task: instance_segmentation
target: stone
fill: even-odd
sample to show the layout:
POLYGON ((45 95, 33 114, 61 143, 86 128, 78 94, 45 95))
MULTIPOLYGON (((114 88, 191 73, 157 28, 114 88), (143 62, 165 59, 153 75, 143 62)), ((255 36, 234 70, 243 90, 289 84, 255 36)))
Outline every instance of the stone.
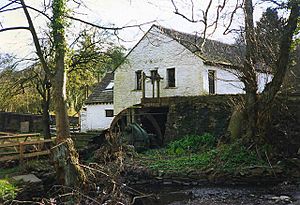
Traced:
POLYGON ((21 175, 13 177, 14 180, 19 181, 20 181, 21 185, 21 191, 17 193, 16 199, 19 200, 25 201, 30 200, 31 202, 34 198, 38 198, 41 197, 44 193, 44 187, 41 179, 40 179, 33 174, 29 174, 25 175, 21 175))
POLYGON ((43 181, 37 177, 33 174, 28 174, 26 175, 21 175, 13 177, 14 180, 19 181, 21 180, 25 182, 34 183, 40 183, 43 181))

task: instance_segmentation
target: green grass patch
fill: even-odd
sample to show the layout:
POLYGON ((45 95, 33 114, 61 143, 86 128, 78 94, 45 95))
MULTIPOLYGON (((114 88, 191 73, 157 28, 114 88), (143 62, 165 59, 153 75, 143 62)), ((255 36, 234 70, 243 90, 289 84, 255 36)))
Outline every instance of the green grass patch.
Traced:
POLYGON ((237 142, 232 144, 225 144, 217 146, 216 138, 209 134, 206 134, 201 136, 186 136, 185 138, 172 142, 164 149, 150 150, 140 155, 142 159, 141 162, 152 170, 158 170, 182 172, 193 169, 198 170, 205 170, 213 168, 214 170, 228 173, 232 173, 245 167, 258 165, 259 166, 267 165, 265 161, 259 160, 256 154, 251 151, 246 149, 244 146, 237 142))
POLYGON ((16 197, 17 189, 16 187, 7 180, 5 179, 0 179, 0 203, 1 201, 3 202, 5 201, 14 199, 16 197))

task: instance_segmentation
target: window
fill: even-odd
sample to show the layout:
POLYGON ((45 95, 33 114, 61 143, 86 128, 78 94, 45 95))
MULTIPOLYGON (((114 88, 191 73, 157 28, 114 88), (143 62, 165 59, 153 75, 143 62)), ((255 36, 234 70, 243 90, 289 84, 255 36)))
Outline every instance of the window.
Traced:
POLYGON ((112 90, 114 86, 114 82, 112 80, 107 86, 105 89, 106 90, 112 90))
POLYGON ((113 117, 113 110, 112 109, 108 109, 104 111, 106 112, 105 113, 106 117, 113 117))
POLYGON ((142 88, 142 72, 143 71, 139 70, 137 71, 136 72, 136 90, 141 90, 142 88))
POLYGON ((151 70, 151 82, 153 85, 154 81, 154 80, 158 73, 157 70, 151 70))
POLYGON ((170 68, 168 69, 167 70, 167 87, 175 87, 175 68, 170 68))
POLYGON ((217 93, 215 91, 215 75, 216 71, 212 70, 208 70, 208 78, 209 90, 209 94, 213 94, 217 93))

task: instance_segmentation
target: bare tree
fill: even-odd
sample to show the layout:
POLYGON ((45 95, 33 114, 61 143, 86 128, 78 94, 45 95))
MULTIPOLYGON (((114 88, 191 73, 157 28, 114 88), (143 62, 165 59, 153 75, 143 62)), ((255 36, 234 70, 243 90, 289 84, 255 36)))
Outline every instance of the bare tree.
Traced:
MULTIPOLYGON (((241 58, 243 65, 239 67, 239 78, 244 83, 245 95, 245 105, 241 112, 234 112, 234 115, 240 115, 247 122, 238 127, 238 131, 229 130, 233 133, 242 133, 246 140, 259 144, 265 141, 265 132, 270 114, 270 111, 275 98, 281 87, 286 72, 288 68, 291 45, 292 45, 293 37, 299 23, 299 0, 290 0, 285 4, 280 3, 275 0, 270 2, 285 8, 289 11, 289 15, 284 26, 284 33, 281 35, 278 56, 275 63, 272 68, 267 68, 274 71, 273 78, 271 82, 267 84, 265 88, 260 95, 258 95, 257 66, 259 65, 261 70, 263 70, 268 66, 257 63, 256 53, 257 45, 254 20, 253 15, 254 6, 252 0, 245 0, 242 2, 236 1, 236 6, 229 11, 224 11, 224 6, 230 2, 228 1, 224 1, 215 8, 211 8, 212 1, 209 1, 208 5, 202 12, 202 18, 196 21, 194 11, 194 2, 192 1, 192 5, 191 18, 180 12, 178 7, 174 0, 171 0, 174 7, 174 13, 179 15, 191 22, 202 22, 204 27, 202 37, 207 38, 206 31, 213 25, 218 26, 222 10, 226 13, 229 18, 225 27, 225 34, 233 31, 232 26, 236 13, 242 8, 244 15, 244 23, 242 33, 244 33, 245 41, 245 54, 241 58), (210 18, 211 23, 208 24, 209 21, 207 17, 210 12, 216 12, 215 18, 210 18), (246 124, 246 130, 241 126, 246 124)), ((202 47, 205 42, 205 40, 203 40, 202 47)))

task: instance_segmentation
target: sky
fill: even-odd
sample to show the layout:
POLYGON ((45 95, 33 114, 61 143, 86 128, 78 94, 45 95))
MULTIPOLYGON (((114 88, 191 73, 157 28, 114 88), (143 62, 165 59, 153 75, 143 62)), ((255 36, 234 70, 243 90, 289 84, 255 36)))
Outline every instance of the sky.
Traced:
MULTIPOLYGON (((180 16, 174 14, 174 8, 170 0, 84 0, 84 2, 79 8, 77 4, 70 3, 69 6, 75 13, 71 14, 76 17, 99 25, 109 25, 122 26, 136 24, 141 24, 153 21, 157 24, 165 27, 189 33, 198 32, 202 30, 202 23, 190 23, 180 16)), ((5 53, 12 53, 21 58, 27 58, 32 57, 35 49, 32 44, 32 39, 30 33, 24 30, 18 31, 0 32, 0 52, 5 53)), ((150 27, 152 22, 139 28, 125 29, 119 32, 119 35, 123 41, 119 42, 130 50, 150 27)), ((24 26, 28 25, 22 10, 0 13, 0 22, 2 27, 24 26)), ((229 43, 233 43, 234 39, 232 35, 223 35, 224 27, 221 25, 226 24, 225 20, 222 20, 213 36, 209 37, 213 39, 229 43)), ((30 12, 40 36, 43 36, 48 21, 43 17, 34 12, 30 12)), ((181 12, 191 18, 191 0, 174 0, 181 12)), ((208 0, 194 1, 194 7, 195 19, 200 18, 197 15, 201 14, 201 9, 206 8, 208 0)), ((25 0, 27 4, 36 8, 42 8, 42 3, 45 0, 25 0)), ((71 26, 69 35, 74 34, 84 26, 82 24, 76 23, 71 26)), ((242 25, 241 14, 234 21, 237 27, 242 25)), ((258 19, 262 10, 258 5, 255 10, 256 18, 258 19)), ((0 0, 0 8, 8 2, 8 0, 0 0)), ((211 18, 215 17, 215 8, 210 14, 211 18)), ((234 4, 228 4, 227 9, 231 10, 234 4)), ((212 7, 222 0, 214 0, 212 7)), ((236 2, 236 0, 230 0, 229 2, 236 2)))

